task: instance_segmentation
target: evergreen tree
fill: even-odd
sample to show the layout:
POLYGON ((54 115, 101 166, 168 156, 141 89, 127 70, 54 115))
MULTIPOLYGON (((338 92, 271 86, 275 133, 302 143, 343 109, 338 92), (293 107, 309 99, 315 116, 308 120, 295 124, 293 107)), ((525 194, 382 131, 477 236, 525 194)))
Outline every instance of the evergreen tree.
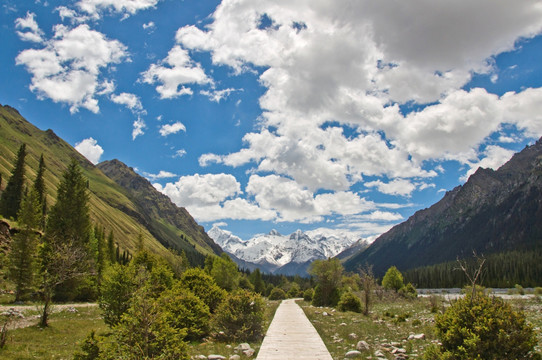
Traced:
POLYGON ((254 290, 255 292, 263 295, 265 291, 265 284, 262 278, 262 276, 259 268, 256 268, 251 274, 249 277, 250 280, 254 286, 254 290))
POLYGON ((15 284, 15 301, 20 301, 31 290, 34 283, 34 275, 36 268, 36 261, 37 236, 34 229, 38 227, 40 219, 40 211, 38 195, 34 189, 25 193, 18 215, 20 228, 20 232, 15 235, 13 239, 11 252, 9 254, 9 277, 15 284))
POLYGON ((47 227, 47 236, 56 239, 56 241, 72 241, 76 245, 84 247, 88 244, 89 236, 91 227, 88 202, 89 198, 85 179, 76 161, 73 159, 64 174, 57 191, 57 201, 54 206, 50 209, 47 227))
POLYGON ((47 209, 44 177, 44 173, 46 168, 43 154, 41 154, 37 175, 32 188, 36 191, 38 198, 39 205, 41 210, 41 215, 40 228, 44 230, 45 224, 45 217, 47 209))
POLYGON ((13 170, 5 188, 0 198, 0 214, 7 218, 16 218, 19 210, 23 194, 25 171, 24 163, 26 155, 26 144, 23 143, 20 147, 16 157, 13 170))
POLYGON ((116 262, 115 256, 115 252, 114 235, 112 230, 111 230, 108 236, 107 241, 107 254, 109 262, 112 264, 116 262))
POLYGON ((312 263, 309 269, 309 273, 317 278, 317 284, 313 299, 313 305, 318 306, 328 306, 326 305, 336 306, 340 298, 339 289, 341 285, 343 270, 343 266, 337 258, 330 258, 326 260, 317 260, 312 263))

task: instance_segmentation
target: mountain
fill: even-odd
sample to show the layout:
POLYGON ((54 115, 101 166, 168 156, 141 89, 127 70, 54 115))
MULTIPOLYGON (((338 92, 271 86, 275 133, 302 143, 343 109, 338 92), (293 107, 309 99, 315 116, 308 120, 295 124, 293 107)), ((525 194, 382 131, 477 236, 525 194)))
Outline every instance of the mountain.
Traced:
POLYGON ((527 147, 512 157, 509 161, 496 171, 480 168, 471 176, 465 184, 447 192, 441 200, 429 208, 417 212, 406 221, 396 226, 375 240, 371 246, 346 261, 345 266, 347 270, 353 270, 363 263, 373 264, 375 274, 380 277, 392 264, 403 270, 471 257, 475 250, 477 254, 490 255, 514 250, 521 251, 539 250, 542 246, 542 139, 533 145, 527 147))
POLYGON ((264 272, 289 275, 307 275, 307 270, 310 264, 317 259, 323 259, 335 256, 360 239, 346 232, 342 233, 323 229, 305 232, 299 230, 289 235, 282 235, 274 229, 268 234, 257 235, 248 241, 244 241, 230 232, 214 226, 208 233, 211 238, 236 260, 239 266, 251 268, 258 267, 264 272))
POLYGON ((109 161, 95 166, 66 142, 60 138, 51 130, 42 131, 24 119, 17 110, 9 106, 0 106, 0 171, 3 187, 9 177, 17 151, 22 143, 27 144, 26 169, 26 184, 31 184, 36 176, 40 155, 44 155, 46 165, 45 178, 47 201, 50 207, 55 202, 56 190, 63 172, 73 157, 80 164, 83 174, 89 181, 90 207, 91 218, 93 222, 105 228, 106 232, 113 231, 114 237, 121 250, 135 252, 139 233, 143 237, 145 246, 154 252, 166 258, 170 256, 167 248, 184 250, 191 261, 200 262, 206 254, 218 254, 222 251, 206 234, 185 209, 176 207, 169 199, 154 189, 150 183, 118 160, 109 161))

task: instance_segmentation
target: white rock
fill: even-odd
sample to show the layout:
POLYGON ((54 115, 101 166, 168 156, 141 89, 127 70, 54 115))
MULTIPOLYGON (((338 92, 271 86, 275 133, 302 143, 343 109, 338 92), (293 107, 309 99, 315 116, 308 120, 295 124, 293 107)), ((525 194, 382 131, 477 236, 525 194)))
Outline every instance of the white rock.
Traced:
POLYGON ((357 339, 358 335, 357 337, 357 334, 353 333, 350 333, 348 336, 349 338, 353 340, 357 339))
POLYGON ((229 357, 229 360, 239 360, 242 358, 238 355, 233 355, 229 357))
POLYGON ((356 350, 350 350, 352 351, 348 351, 345 355, 346 358, 354 358, 360 356, 361 356, 361 352, 356 350))
POLYGON ((213 355, 208 355, 207 359, 210 360, 225 360, 226 358, 224 356, 212 354, 213 355))
POLYGON ((425 338, 425 334, 421 333, 423 334, 413 334, 409 335, 408 340, 424 340, 425 338))

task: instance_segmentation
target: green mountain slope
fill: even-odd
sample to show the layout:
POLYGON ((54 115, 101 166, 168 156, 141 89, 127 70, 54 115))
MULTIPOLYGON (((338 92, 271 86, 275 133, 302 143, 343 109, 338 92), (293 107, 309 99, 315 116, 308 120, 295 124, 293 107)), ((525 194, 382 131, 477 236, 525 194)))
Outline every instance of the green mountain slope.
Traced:
POLYGON ((402 271, 409 269, 471 257, 474 249, 478 254, 486 255, 516 251, 532 252, 542 248, 542 139, 535 144, 527 147, 496 171, 488 169, 479 169, 463 186, 459 186, 446 194, 443 199, 429 208, 417 212, 410 218, 379 237, 370 247, 346 261, 345 266, 348 270, 354 270, 361 264, 368 263, 373 264, 376 275, 381 276, 390 266, 395 265, 402 271))
MULTIPOLYGON (((107 233, 112 230, 116 241, 122 250, 135 252, 138 235, 142 235, 146 247, 161 256, 168 257, 167 247, 186 251, 189 258, 200 260, 204 255, 222 252, 194 220, 186 210, 177 208, 163 195, 148 188, 144 191, 122 188, 123 181, 118 183, 111 179, 51 130, 42 131, 28 122, 14 108, 0 105, 0 170, 3 188, 9 177, 17 151, 22 143, 26 143, 28 154, 26 158, 26 180, 29 185, 34 181, 40 156, 43 152, 47 168, 45 175, 47 194, 47 202, 50 206, 55 203, 57 185, 62 174, 73 157, 81 166, 84 174, 89 180, 91 218, 96 223, 104 227, 107 233), (150 204, 148 199, 154 199, 154 204, 150 204), (146 199, 138 199, 139 195, 146 199)), ((113 161, 120 168, 130 169, 118 161, 113 161)), ((146 180, 133 173, 132 178, 145 182, 146 180)))

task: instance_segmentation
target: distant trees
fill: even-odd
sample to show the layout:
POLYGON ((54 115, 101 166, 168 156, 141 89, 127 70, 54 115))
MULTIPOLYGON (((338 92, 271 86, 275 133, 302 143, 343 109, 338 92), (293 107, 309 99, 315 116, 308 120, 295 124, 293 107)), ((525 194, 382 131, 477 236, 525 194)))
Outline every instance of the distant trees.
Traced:
POLYGON ((47 208, 46 193, 44 175, 46 168, 43 154, 41 154, 38 169, 35 180, 33 185, 33 189, 37 195, 38 204, 40 208, 41 216, 39 227, 41 230, 45 229, 45 223, 47 208))
POLYGON ((0 214, 7 218, 11 218, 16 219, 20 207, 24 189, 25 167, 24 168, 26 153, 26 144, 23 143, 19 148, 11 175, 3 192, 0 198, 0 214))

